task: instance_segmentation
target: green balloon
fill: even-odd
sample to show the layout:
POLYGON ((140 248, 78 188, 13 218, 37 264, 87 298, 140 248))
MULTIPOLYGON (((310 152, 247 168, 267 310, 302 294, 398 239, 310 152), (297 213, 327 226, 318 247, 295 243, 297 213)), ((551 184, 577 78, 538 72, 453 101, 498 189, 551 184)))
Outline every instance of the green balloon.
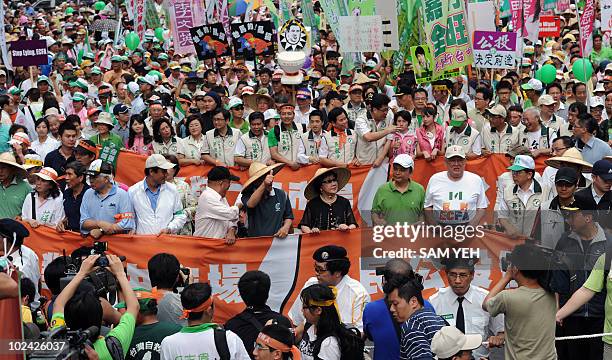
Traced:
POLYGON ((70 15, 74 13, 74 9, 72 7, 68 7, 67 9, 66 7, 65 13, 66 15, 70 15))
POLYGON ((103 1, 98 1, 94 4, 94 8, 96 11, 100 11, 104 9, 106 5, 103 1))
POLYGON ((550 64, 545 64, 540 70, 540 76, 541 76, 540 80, 545 84, 549 84, 555 81, 557 72, 556 68, 554 66, 550 64))
POLYGON ((537 71, 536 69, 535 75, 535 79, 542 81, 541 75, 542 77, 541 70, 543 69, 538 69, 537 71))
POLYGON ((155 29, 154 34, 155 32, 155 36, 160 42, 164 42, 164 29, 160 27, 159 27, 155 29))
POLYGON ((572 67, 572 72, 575 78, 582 82, 587 82, 591 77, 593 73, 593 68, 591 63, 588 59, 582 58, 575 61, 572 67))
POLYGON ((140 43, 140 39, 136 33, 135 32, 131 32, 126 35, 125 42, 126 46, 132 51, 136 49, 140 43))

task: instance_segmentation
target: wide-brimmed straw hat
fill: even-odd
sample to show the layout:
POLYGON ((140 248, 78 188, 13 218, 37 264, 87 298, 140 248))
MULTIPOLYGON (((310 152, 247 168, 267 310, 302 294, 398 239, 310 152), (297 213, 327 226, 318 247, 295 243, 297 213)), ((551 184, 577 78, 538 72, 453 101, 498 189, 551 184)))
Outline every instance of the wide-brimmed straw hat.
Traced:
POLYGON ((22 176, 26 176, 27 172, 25 168, 21 165, 17 163, 15 158, 12 153, 8 152, 2 152, 4 153, 0 153, 0 163, 6 164, 12 166, 17 169, 22 176))
POLYGON ((306 199, 310 200, 316 197, 320 194, 320 190, 316 187, 317 185, 317 180, 331 174, 335 174, 337 178, 338 182, 338 191, 340 191, 348 182, 351 176, 351 172, 346 168, 336 167, 331 168, 319 168, 315 173, 306 186, 304 193, 306 199))
POLYGON ((243 184, 243 192, 248 189, 251 185, 261 178, 269 174, 271 170, 275 174, 279 172, 283 168, 285 164, 279 163, 273 165, 267 166, 265 164, 258 162, 253 162, 250 166, 248 170, 249 179, 243 184))
POLYGON ((257 100, 260 98, 265 98, 268 103, 270 108, 274 108, 274 100, 269 94, 267 89, 259 89, 256 93, 251 95, 247 95, 243 93, 243 99, 244 105, 253 110, 257 110, 257 100))
POLYGON ((575 148, 570 148, 561 156, 555 157, 545 160, 546 165, 550 166, 557 169, 563 167, 562 163, 569 163, 578 165, 582 167, 581 172, 584 173, 590 173, 592 169, 592 164, 584 160, 579 150, 575 148))

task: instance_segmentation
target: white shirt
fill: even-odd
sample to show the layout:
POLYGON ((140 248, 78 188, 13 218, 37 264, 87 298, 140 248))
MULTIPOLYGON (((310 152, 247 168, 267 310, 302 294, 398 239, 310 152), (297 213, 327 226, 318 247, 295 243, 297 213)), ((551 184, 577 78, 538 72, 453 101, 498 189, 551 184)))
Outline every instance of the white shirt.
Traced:
MULTIPOLYGON (((163 339, 160 349, 160 360, 189 359, 219 359, 220 356, 216 349, 214 338, 214 332, 212 329, 196 332, 182 332, 190 327, 182 329, 181 332, 174 334, 163 339)), ((232 331, 226 330, 226 336, 231 360, 251 360, 241 339, 232 331)))
POLYGON ((451 180, 448 176, 447 171, 442 171, 433 175, 429 181, 426 192, 424 207, 433 207, 436 218, 440 223, 453 224, 467 223, 473 218, 477 209, 484 209, 488 207, 489 202, 486 196, 485 191, 484 182, 480 176, 471 172, 465 171, 461 179, 457 180, 451 180))
POLYGON ((180 195, 174 184, 168 183, 162 184, 157 191, 159 192, 156 209, 152 208, 150 200, 146 193, 146 181, 143 180, 129 187, 128 194, 133 205, 135 214, 136 234, 157 234, 162 230, 168 228, 173 234, 177 234, 183 227, 188 218, 184 212, 180 195))
POLYGON ((183 146, 177 150, 177 153, 185 156, 186 159, 201 159, 202 147, 204 146, 205 138, 203 133, 198 141, 190 135, 186 138, 182 139, 183 146))
MULTIPOLYGON (((370 297, 364 286, 358 281, 347 275, 346 274, 336 286, 338 292, 337 297, 337 301, 340 318, 343 323, 357 328, 363 333, 363 324, 362 317, 365 306, 370 301, 370 297)), ((304 323, 305 319, 302 312, 302 302, 300 297, 298 297, 289 311, 288 316, 296 326, 304 323)), ((311 277, 305 284, 302 290, 311 285, 318 283, 317 277, 311 277)))
POLYGON ((55 198, 48 196, 46 200, 41 203, 40 199, 36 193, 35 198, 35 205, 36 207, 35 212, 36 218, 34 219, 32 212, 32 193, 27 194, 22 207, 22 215, 23 219, 34 220, 44 225, 55 227, 65 216, 63 204, 63 194, 60 192, 59 196, 55 198))
MULTIPOLYGON (((337 338, 333 336, 329 336, 322 341, 321 344, 318 358, 324 360, 340 360, 341 358, 340 344, 338 342, 337 338)), ((307 331, 308 339, 307 343, 303 338, 298 346, 300 350, 302 360, 314 360, 313 352, 314 348, 314 343, 317 339, 314 329, 314 326, 310 326, 307 331)))
MULTIPOLYGON (((465 295, 462 303, 462 307, 464 312, 465 330, 467 334, 480 334, 485 342, 489 336, 504 331, 504 315, 502 314, 492 317, 482 309, 482 303, 487 295, 488 291, 477 286, 471 285, 465 295)), ((446 320, 452 326, 456 326, 456 317, 459 304, 457 300, 457 296, 450 287, 441 288, 440 290, 429 298, 429 301, 436 310, 436 313, 446 320)), ((490 352, 486 347, 482 346, 472 352, 475 359, 479 359, 482 357, 488 358, 490 352)))
POLYGON ((591 187, 592 193, 593 198, 597 205, 602 200, 603 196, 598 195, 596 191, 595 190, 594 186, 591 187))
POLYGON ((18 251, 16 251, 10 255, 13 259, 12 263, 19 271, 23 273, 23 277, 29 278, 34 284, 37 290, 37 295, 36 296, 38 299, 39 288, 39 284, 41 276, 39 259, 37 255, 33 250, 23 244, 21 247, 21 256, 18 251))
POLYGON ((228 230, 232 227, 237 226, 239 211, 238 206, 230 206, 226 198, 222 198, 220 194, 210 187, 206 187, 199 198, 195 216, 195 227, 194 236, 222 239, 226 236, 228 230))
POLYGON ((60 146, 60 142, 52 137, 50 132, 45 142, 41 143, 38 139, 32 142, 31 149, 37 153, 44 160, 47 154, 58 148, 60 146))
POLYGON ((297 124, 303 124, 308 125, 309 123, 309 117, 310 113, 314 110, 316 110, 314 107, 310 106, 308 110, 306 112, 302 112, 299 108, 299 106, 296 106, 294 111, 295 113, 294 122, 297 124))

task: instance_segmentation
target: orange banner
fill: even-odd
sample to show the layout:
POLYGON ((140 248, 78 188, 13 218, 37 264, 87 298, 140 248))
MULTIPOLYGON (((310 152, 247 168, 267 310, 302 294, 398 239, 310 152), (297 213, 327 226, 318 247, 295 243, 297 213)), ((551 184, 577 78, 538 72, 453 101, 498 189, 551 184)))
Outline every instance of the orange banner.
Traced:
MULTIPOLYGON (((150 287, 147 269, 148 259, 160 252, 168 252, 177 256, 183 266, 189 267, 196 281, 208 281, 221 301, 215 314, 215 321, 223 322, 244 309, 244 305, 239 295, 237 285, 240 275, 249 270, 260 270, 270 274, 272 285, 268 302, 272 309, 287 313, 307 280, 314 275, 314 265, 312 255, 317 248, 330 244, 346 247, 351 263, 350 276, 361 281, 374 300, 381 297, 381 276, 376 276, 374 268, 363 264, 384 264, 385 259, 372 259, 372 254, 365 252, 363 244, 371 243, 371 231, 367 229, 356 229, 347 233, 327 231, 317 235, 291 235, 285 239, 271 238, 257 238, 239 239, 233 246, 228 246, 221 240, 179 236, 132 236, 128 235, 106 236, 101 240, 108 241, 109 253, 125 256, 128 276, 133 286, 150 287)), ((460 247, 479 249, 480 261, 476 268, 474 284, 488 289, 500 278, 499 263, 499 254, 511 248, 516 242, 509 239, 498 233, 486 232, 484 237, 464 241, 460 247)), ((65 249, 67 254, 82 245, 92 246, 92 240, 70 232, 61 234, 50 228, 42 226, 35 229, 30 229, 31 235, 25 243, 37 253, 43 268, 65 249)), ((439 270, 439 263, 427 253, 410 259, 413 266, 425 279, 426 295, 430 295, 437 288, 445 286, 445 281, 439 270)), ((432 244, 419 240, 415 242, 401 245, 415 248, 434 249, 432 244)))
MULTIPOLYGON (((372 201, 378 187, 387 181, 388 165, 384 165, 376 169, 369 166, 351 167, 352 176, 349 183, 339 194, 345 197, 351 201, 358 223, 363 215, 369 221, 369 213, 362 213, 370 210, 372 201)), ((307 183, 319 167, 315 165, 309 165, 294 171, 289 168, 282 169, 275 177, 275 186, 282 188, 288 195, 291 201, 295 218, 294 225, 297 226, 301 218, 307 202, 303 193, 307 183)), ((467 162, 466 169, 480 175, 486 182, 487 196, 492 210, 496 197, 496 182, 499 175, 507 171, 506 167, 510 165, 508 160, 505 156, 497 154, 467 162)), ((144 178, 144 165, 146 157, 129 152, 122 151, 118 159, 116 179, 129 187, 144 178)), ((199 195, 206 183, 206 175, 213 166, 207 165, 190 165, 181 168, 179 175, 191 184, 192 193, 199 195)), ((423 159, 416 159, 413 180, 426 187, 430 177, 437 172, 446 170, 444 160, 440 157, 430 164, 423 159)), ((227 196, 230 204, 234 202, 242 189, 241 184, 232 184, 227 196)), ((241 178, 240 183, 244 183, 248 178, 247 171, 241 171, 237 168, 232 168, 232 173, 241 178)), ((541 173, 545 167, 544 158, 540 157, 536 161, 536 170, 541 173)))

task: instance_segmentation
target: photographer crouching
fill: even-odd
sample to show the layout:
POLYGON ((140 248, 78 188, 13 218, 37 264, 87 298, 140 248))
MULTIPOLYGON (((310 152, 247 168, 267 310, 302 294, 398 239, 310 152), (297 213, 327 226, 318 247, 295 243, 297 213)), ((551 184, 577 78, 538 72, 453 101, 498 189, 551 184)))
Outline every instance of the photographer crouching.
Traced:
MULTIPOLYGON (((77 274, 57 297, 54 304, 51 325, 52 330, 65 326, 72 330, 84 330, 94 327, 100 328, 102 324, 103 310, 100 300, 93 292, 80 292, 75 295, 77 289, 81 283, 90 273, 96 269, 97 261, 101 255, 96 254, 88 257, 83 261, 77 274)), ((93 343, 93 349, 95 353, 86 348, 86 352, 89 358, 98 358, 102 360, 123 359, 127 353, 132 339, 139 310, 139 303, 134 292, 131 288, 120 259, 115 255, 107 254, 108 268, 116 279, 118 283, 126 305, 126 311, 121 317, 119 324, 112 329, 105 337, 96 339, 93 343)))

